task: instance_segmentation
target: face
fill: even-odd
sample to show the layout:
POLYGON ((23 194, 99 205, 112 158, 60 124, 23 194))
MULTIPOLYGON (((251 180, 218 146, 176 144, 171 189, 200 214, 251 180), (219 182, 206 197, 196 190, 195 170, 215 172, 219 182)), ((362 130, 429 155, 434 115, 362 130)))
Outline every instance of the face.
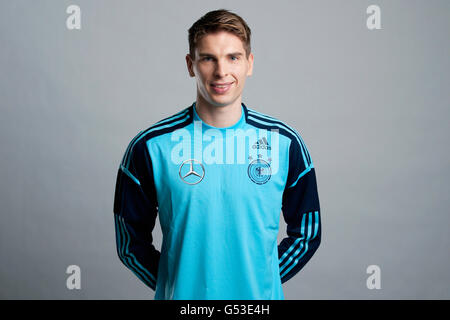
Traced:
POLYGON ((191 77, 196 77, 197 87, 198 93, 203 100, 212 105, 217 106, 226 106, 231 104, 241 97, 246 78, 252 74, 253 62, 253 55, 251 52, 247 60, 242 41, 232 33, 221 31, 220 32, 208 34, 201 38, 195 50, 195 60, 188 54, 186 58, 189 73, 191 77))

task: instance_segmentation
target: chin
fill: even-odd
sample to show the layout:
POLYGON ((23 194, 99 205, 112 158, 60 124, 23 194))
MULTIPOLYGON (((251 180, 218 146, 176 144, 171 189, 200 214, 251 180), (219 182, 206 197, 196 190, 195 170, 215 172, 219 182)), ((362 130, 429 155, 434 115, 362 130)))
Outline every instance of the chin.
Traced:
POLYGON ((226 106, 231 104, 235 102, 238 98, 239 97, 233 97, 217 96, 211 95, 209 100, 211 104, 219 106, 226 106))
POLYGON ((213 99, 211 100, 211 104, 212 104, 218 107, 224 107, 229 105, 233 103, 236 100, 218 100, 220 101, 213 99))

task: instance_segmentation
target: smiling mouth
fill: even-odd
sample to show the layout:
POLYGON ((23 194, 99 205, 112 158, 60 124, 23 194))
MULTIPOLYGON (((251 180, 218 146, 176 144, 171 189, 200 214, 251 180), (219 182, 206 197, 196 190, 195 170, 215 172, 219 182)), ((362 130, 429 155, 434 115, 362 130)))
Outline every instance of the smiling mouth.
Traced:
POLYGON ((217 84, 211 83, 211 85, 212 91, 216 94, 226 94, 230 89, 234 82, 229 82, 231 83, 223 83, 217 84))
POLYGON ((216 88, 226 88, 230 86, 230 85, 234 83, 232 82, 228 82, 230 83, 219 83, 221 84, 216 83, 216 84, 213 83, 210 85, 216 88))

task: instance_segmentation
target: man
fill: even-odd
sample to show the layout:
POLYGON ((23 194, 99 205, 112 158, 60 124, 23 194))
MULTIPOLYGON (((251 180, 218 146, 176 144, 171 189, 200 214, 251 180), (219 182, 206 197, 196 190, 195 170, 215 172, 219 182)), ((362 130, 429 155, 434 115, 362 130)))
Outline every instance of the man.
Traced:
POLYGON ((197 85, 197 97, 195 102, 173 116, 163 119, 137 135, 128 146, 118 172, 114 205, 117 247, 118 254, 122 262, 152 289, 156 290, 154 299, 284 299, 282 284, 296 274, 309 260, 319 246, 321 237, 320 211, 314 166, 305 144, 297 131, 280 121, 249 108, 241 100, 246 77, 252 75, 253 57, 250 47, 250 29, 241 17, 226 10, 216 10, 206 14, 189 29, 190 52, 185 56, 190 77, 195 77, 197 85), (163 236, 161 252, 152 245, 152 233, 158 212, 163 236), (277 238, 281 210, 287 225, 287 237, 277 246, 277 238))

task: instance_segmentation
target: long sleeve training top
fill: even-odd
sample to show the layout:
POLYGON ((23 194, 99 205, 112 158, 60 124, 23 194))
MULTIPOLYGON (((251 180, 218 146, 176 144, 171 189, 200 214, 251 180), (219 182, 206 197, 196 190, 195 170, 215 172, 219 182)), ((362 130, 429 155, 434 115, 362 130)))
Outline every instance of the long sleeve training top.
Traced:
POLYGON ((282 121, 251 109, 241 103, 241 117, 234 125, 224 128, 215 128, 202 121, 196 111, 194 104, 140 132, 130 142, 119 167, 114 198, 114 213, 117 251, 120 259, 137 277, 155 291, 155 299, 267 299, 284 299, 282 284, 298 273, 311 258, 319 246, 321 237, 321 220, 315 170, 310 154, 300 134, 282 121), (154 247, 152 235, 157 216, 163 233, 161 251, 154 247), (287 225, 287 236, 277 245, 277 238, 281 212, 287 225))

